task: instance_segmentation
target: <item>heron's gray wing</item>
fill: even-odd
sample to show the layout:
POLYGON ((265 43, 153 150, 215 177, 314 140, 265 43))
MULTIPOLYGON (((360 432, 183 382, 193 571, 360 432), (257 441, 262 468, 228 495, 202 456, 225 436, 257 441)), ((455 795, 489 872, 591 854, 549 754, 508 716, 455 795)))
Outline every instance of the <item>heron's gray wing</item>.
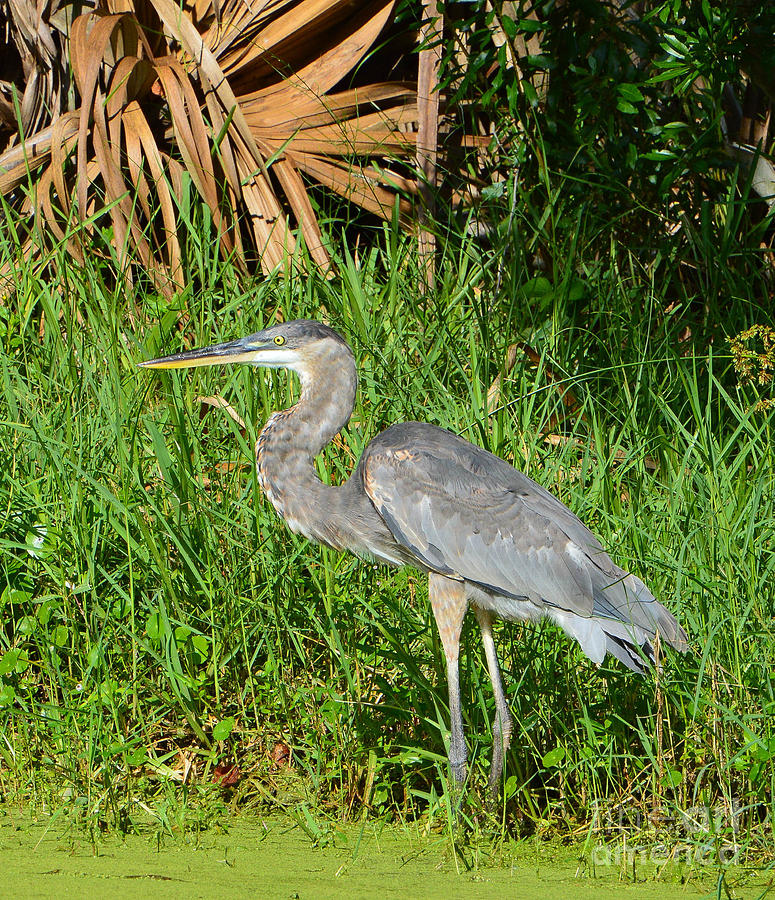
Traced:
POLYGON ((596 538, 563 504, 524 475, 495 456, 446 431, 418 423, 408 423, 388 429, 373 442, 365 455, 363 474, 365 489, 396 539, 416 556, 419 563, 443 574, 463 578, 502 596, 556 606, 587 617, 593 613, 593 586, 588 570, 590 565, 612 566, 596 538))
POLYGON ((680 643, 686 636, 671 614, 659 604, 641 581, 615 565, 590 530, 554 496, 501 459, 447 431, 422 423, 406 423, 389 428, 373 441, 360 462, 364 488, 397 541, 414 555, 420 565, 449 576, 462 578, 491 593, 518 601, 529 601, 568 629, 563 617, 572 616, 576 628, 583 626, 574 617, 614 619, 652 635, 657 628, 670 643, 680 643))

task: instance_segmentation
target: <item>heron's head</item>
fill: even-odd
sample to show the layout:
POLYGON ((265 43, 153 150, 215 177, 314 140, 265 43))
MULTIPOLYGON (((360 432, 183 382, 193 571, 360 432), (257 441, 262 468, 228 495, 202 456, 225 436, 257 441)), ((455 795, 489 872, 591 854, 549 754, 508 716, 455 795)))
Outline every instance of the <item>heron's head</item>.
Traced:
POLYGON ((183 352, 139 363, 144 368, 185 368, 230 363, 247 363, 262 367, 291 369, 299 373, 303 381, 308 377, 312 377, 322 362, 352 361, 352 353, 348 345, 340 335, 328 326, 312 320, 296 320, 276 325, 252 335, 229 342, 183 352))

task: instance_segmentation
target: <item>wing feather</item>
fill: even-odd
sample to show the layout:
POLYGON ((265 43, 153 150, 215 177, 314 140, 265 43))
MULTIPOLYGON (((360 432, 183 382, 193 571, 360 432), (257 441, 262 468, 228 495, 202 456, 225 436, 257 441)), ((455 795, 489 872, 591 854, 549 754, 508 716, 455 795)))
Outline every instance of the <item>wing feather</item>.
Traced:
POLYGON ((553 495, 501 459, 447 431, 424 423, 403 423, 387 429, 372 442, 361 460, 361 476, 367 493, 397 541, 410 551, 422 567, 470 582, 490 594, 537 606, 577 637, 593 659, 601 659, 612 639, 623 640, 622 622, 639 639, 660 630, 667 641, 682 650, 687 637, 672 615, 656 601, 643 583, 614 564, 591 531, 553 495), (595 620, 586 625, 576 618, 595 620))
POLYGON ((405 423, 386 430, 373 442, 362 459, 364 487, 397 541, 411 551, 423 566, 473 582, 506 597, 554 605, 581 615, 592 616, 594 604, 592 580, 586 567, 578 562, 581 553, 589 565, 613 566, 594 535, 559 501, 524 475, 493 455, 448 432, 422 423, 405 423), (568 544, 573 544, 574 554, 567 553, 568 544))

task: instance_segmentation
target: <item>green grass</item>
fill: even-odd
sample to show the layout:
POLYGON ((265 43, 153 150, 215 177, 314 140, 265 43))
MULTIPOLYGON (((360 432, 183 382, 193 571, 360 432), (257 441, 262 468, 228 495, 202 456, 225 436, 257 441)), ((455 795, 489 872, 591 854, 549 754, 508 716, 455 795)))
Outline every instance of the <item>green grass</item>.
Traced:
MULTIPOLYGON (((518 224, 506 254, 466 246, 446 250, 436 291, 422 297, 412 242, 386 227, 356 262, 344 252, 333 280, 303 274, 245 284, 191 226, 187 288, 170 304, 142 285, 128 287, 94 254, 81 269, 54 248, 57 278, 37 276, 32 266, 17 265, 15 296, 0 309, 0 791, 4 797, 64 811, 87 825, 128 828, 150 810, 164 831, 198 827, 228 804, 237 809, 279 807, 298 816, 449 820, 444 743, 448 718, 443 662, 422 576, 411 570, 393 572, 312 545, 288 532, 259 493, 251 449, 269 412, 292 401, 296 387, 289 376, 235 369, 163 374, 139 371, 136 362, 186 345, 203 345, 254 332, 275 317, 323 317, 349 337, 359 361, 361 382, 353 423, 320 460, 321 477, 341 481, 375 432, 400 419, 424 419, 452 429, 507 459, 552 490, 596 531, 619 563, 640 575, 690 632, 692 649, 685 657, 668 656, 659 677, 638 678, 608 660, 597 670, 555 627, 500 626, 497 636, 516 728, 507 764, 502 823, 511 833, 553 833, 595 841, 637 831, 657 843, 697 846, 717 860, 759 858, 771 848, 775 818, 775 676, 772 417, 754 411, 755 390, 738 387, 722 335, 759 320, 755 286, 740 284, 723 323, 693 310, 699 294, 681 298, 632 254, 612 245, 609 255, 585 253, 582 218, 568 232, 554 231, 555 253, 568 261, 562 277, 532 276, 524 264, 548 226, 518 224), (527 341, 541 358, 535 366, 519 353, 492 412, 486 398, 512 342, 527 341), (213 394, 225 398, 248 422, 244 433, 225 413, 200 401, 213 394), (242 775, 228 791, 213 783, 233 763, 242 775), (571 388, 574 405, 565 406, 558 385, 571 388), (292 764, 273 760, 286 744, 292 764)), ((462 669, 465 717, 473 767, 466 816, 478 822, 490 751, 493 703, 476 630, 468 625, 462 669)), ((14 260, 13 231, 5 229, 1 253, 14 260)))

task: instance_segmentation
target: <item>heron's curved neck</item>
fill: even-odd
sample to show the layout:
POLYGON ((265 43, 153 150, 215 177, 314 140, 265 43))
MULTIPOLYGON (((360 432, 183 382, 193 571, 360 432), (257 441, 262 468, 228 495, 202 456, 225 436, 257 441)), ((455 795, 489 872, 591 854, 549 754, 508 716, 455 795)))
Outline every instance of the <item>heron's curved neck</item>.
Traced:
POLYGON ((312 361, 300 372, 301 397, 293 407, 273 414, 260 434, 256 449, 258 474, 262 488, 273 505, 293 530, 300 531, 313 539, 330 543, 326 535, 319 533, 315 523, 327 506, 335 502, 332 495, 336 489, 322 483, 317 476, 313 459, 349 420, 353 409, 357 379, 354 359, 349 351, 340 351, 312 361))

